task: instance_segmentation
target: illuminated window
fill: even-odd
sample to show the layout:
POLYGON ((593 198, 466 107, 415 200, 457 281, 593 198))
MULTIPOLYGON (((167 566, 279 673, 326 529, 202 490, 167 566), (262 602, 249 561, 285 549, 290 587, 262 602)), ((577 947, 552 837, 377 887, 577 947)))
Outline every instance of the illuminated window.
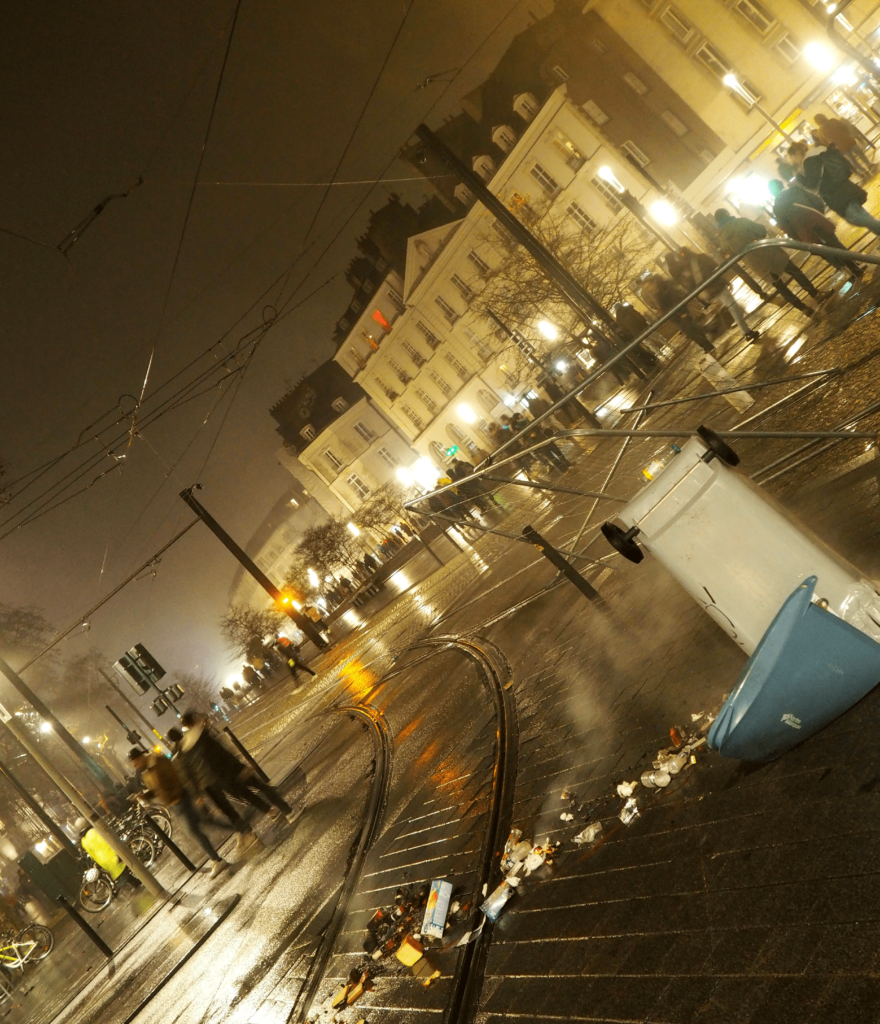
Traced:
POLYGON ((555 147, 562 155, 566 163, 572 170, 577 171, 584 165, 586 159, 582 153, 577 148, 569 137, 563 131, 556 129, 553 134, 552 140, 555 147))

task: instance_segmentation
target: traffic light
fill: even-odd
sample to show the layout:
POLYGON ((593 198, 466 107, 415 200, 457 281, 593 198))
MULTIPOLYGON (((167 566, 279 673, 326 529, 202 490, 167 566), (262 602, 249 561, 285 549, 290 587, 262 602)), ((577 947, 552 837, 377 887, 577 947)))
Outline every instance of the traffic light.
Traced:
POLYGON ((181 700, 184 695, 183 688, 176 684, 166 688, 165 695, 174 701, 181 700))
POLYGON ((158 682, 166 674, 164 669, 143 645, 137 644, 125 654, 116 662, 114 667, 128 678, 135 688, 142 694, 147 692, 151 687, 155 687, 158 682))
POLYGON ((154 699, 152 703, 152 709, 157 716, 163 715, 168 709, 170 705, 164 697, 160 696, 154 699))

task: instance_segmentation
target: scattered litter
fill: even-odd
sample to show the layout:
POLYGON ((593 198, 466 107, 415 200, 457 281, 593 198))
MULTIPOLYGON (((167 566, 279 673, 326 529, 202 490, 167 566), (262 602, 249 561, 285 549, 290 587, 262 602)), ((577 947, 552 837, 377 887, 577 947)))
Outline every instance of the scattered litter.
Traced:
POLYGON ((377 961, 394 953, 400 946, 405 936, 412 934, 418 939, 420 935, 419 931, 428 897, 428 888, 424 884, 418 883, 397 890, 394 903, 390 906, 379 908, 367 924, 367 935, 363 943, 363 950, 377 961))
POLYGON ((617 794, 622 798, 626 798, 631 797, 638 784, 637 780, 632 782, 623 782, 617 785, 617 794))
POLYGON ((403 939, 395 955, 400 962, 406 966, 411 967, 424 955, 424 947, 410 935, 406 935, 403 939))
POLYGON ((480 908, 490 922, 496 922, 503 908, 515 893, 519 879, 515 878, 506 879, 493 891, 480 908))
POLYGON ((561 800, 571 800, 573 797, 573 795, 569 789, 563 789, 560 796, 561 800))
POLYGON ((356 968, 350 972, 348 982, 335 992, 330 1002, 330 1008, 335 1009, 344 1005, 351 1005, 366 991, 372 990, 373 986, 368 969, 356 968))
POLYGON ((573 840, 576 844, 581 845, 593 842, 603 830, 603 826, 601 822, 596 822, 588 826, 575 836, 573 840))
POLYGON ((670 737, 674 746, 678 748, 682 747, 686 741, 686 735, 682 727, 674 725, 670 729, 670 737))
POLYGON ((432 881, 429 890, 422 929, 422 934, 438 938, 442 938, 452 894, 452 884, 447 881, 438 879, 432 881))
POLYGON ((626 825, 630 824, 639 814, 638 803, 636 797, 629 797, 619 815, 620 820, 626 825))
POLYGON ((665 788, 671 783, 671 775, 667 770, 661 769, 653 769, 642 774, 641 779, 642 784, 647 788, 665 788))
POLYGON ((571 813, 565 812, 560 815, 560 820, 568 822, 574 820, 574 815, 571 813))

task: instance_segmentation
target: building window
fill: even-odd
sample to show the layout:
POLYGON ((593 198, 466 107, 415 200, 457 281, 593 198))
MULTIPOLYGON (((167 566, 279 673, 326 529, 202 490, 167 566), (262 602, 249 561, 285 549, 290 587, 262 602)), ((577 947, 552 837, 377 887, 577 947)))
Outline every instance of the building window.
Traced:
POLYGON ((439 307, 445 318, 450 325, 454 325, 459 318, 460 314, 453 308, 443 296, 435 296, 435 304, 439 307))
POLYGON ((483 408, 487 413, 491 413, 499 401, 498 396, 492 392, 486 389, 480 389, 477 394, 478 399, 483 408))
POLYGON ((343 467, 344 463, 332 450, 328 449, 323 452, 324 458, 333 471, 337 474, 343 467))
POLYGON ((375 381, 378 388, 385 394, 386 398, 392 401, 396 400, 399 396, 382 378, 376 376, 375 381))
POLYGON ((351 473, 346 480, 346 484, 361 501, 365 500, 371 493, 370 489, 356 473, 351 473))
POLYGON ((468 259, 477 272, 482 275, 487 274, 490 270, 489 264, 474 250, 471 250, 468 254, 468 259))
POLYGON ((577 148, 569 137, 563 132, 557 129, 553 134, 552 140, 555 147, 562 155, 566 163, 572 170, 576 172, 583 166, 586 161, 584 156, 577 148))
POLYGON ((463 381, 467 381, 471 375, 463 363, 450 353, 446 353, 444 357, 447 362, 461 379, 463 381))
POLYGON ((560 190, 560 185, 540 164, 535 163, 530 170, 531 176, 536 180, 546 195, 551 198, 558 194, 560 190))
POLYGON ((607 207, 615 214, 619 213, 623 206, 618 197, 617 193, 613 187, 597 176, 594 176, 591 180, 592 185, 602 197, 607 207))
POLYGON ((375 439, 376 435, 370 427, 362 421, 359 421, 354 424, 354 431, 365 441, 369 443, 375 439))
POLYGON ((470 302, 474 296, 474 291, 466 281, 458 274, 454 274, 451 278, 451 282, 459 292, 465 302, 470 302))
POLYGON ((786 64, 791 65, 801 56, 801 48, 796 39, 789 33, 785 33, 775 44, 772 49, 778 54, 786 64))
POLYGON ((352 299, 350 306, 351 310, 355 313, 359 313, 363 308, 363 304, 360 300, 356 299, 352 299))
POLYGON ((405 311, 405 305, 402 296, 393 288, 389 287, 387 290, 388 298, 400 314, 405 311))
POLYGON ((377 454, 388 467, 393 468, 399 464, 395 456, 384 445, 377 450, 377 454))
POLYGON ((628 72, 622 76, 624 81, 633 91, 639 95, 645 95, 648 91, 648 87, 638 76, 631 72, 628 72))
POLYGON ((707 166, 711 164, 714 160, 716 155, 707 149, 702 149, 698 154, 700 158, 707 166))
POLYGON ((587 100, 582 106, 582 108, 590 119, 596 124, 600 126, 605 124, 609 121, 609 117, 593 100, 587 100))
POLYGON ((388 265, 386 260, 380 256, 375 261, 375 266, 380 272, 384 270, 388 265))
POLYGON ((756 103, 760 102, 762 95, 748 80, 741 78, 738 79, 740 88, 745 95, 744 97, 737 90, 730 90, 732 96, 749 107, 756 103))
POLYGON ((403 403, 401 406, 402 411, 407 418, 411 421, 418 431, 422 431, 425 425, 420 416, 407 404, 403 403))
POLYGON ((717 49, 707 42, 703 42, 694 53, 694 59, 710 72, 714 77, 723 82, 724 77, 728 74, 732 73, 732 69, 717 49))
POLYGON ((661 25, 682 45, 687 45, 695 35, 695 29, 673 6, 669 5, 662 10, 658 18, 661 25))
POLYGON ((424 365, 426 361, 422 354, 408 341, 404 341, 402 347, 418 368, 424 365))
POLYGON ((478 333, 472 328, 468 327, 463 329, 464 334, 477 356, 485 362, 490 361, 492 354, 491 349, 487 346, 478 333))
POLYGON ((436 350, 441 345, 441 339, 422 322, 420 321, 415 325, 419 331, 423 336, 432 350, 436 350))
POLYGON ((566 70, 561 65, 555 65, 552 69, 553 74, 558 78, 560 82, 564 83, 569 80, 570 76, 566 70))
POLYGON ((411 382, 411 377, 396 360, 392 359, 389 362, 389 367, 395 374, 400 382, 406 385, 411 382))
POLYGON ((366 361, 363 357, 354 347, 349 347, 349 354, 360 371, 366 368, 366 361))
POLYGON ((733 6, 734 11, 738 14, 762 35, 766 35, 775 24, 775 20, 771 14, 755 0, 736 0, 733 6))
POLYGON ((515 145, 517 140, 517 136, 513 129, 508 125, 502 125, 495 128, 492 133, 492 141, 496 145, 505 153, 509 153, 515 145))
POLYGON ((681 137, 687 134, 688 130, 687 126, 681 121, 669 110, 665 110, 660 114, 661 118, 664 122, 676 136, 681 137))
POLYGON ((439 461, 441 465, 448 460, 445 447, 439 441, 433 441, 430 445, 430 449, 435 459, 439 461))
POLYGON ((340 414, 344 412, 349 408, 348 403, 343 397, 337 397, 332 403, 332 409, 340 414))
POLYGON ((577 202, 572 202, 567 208, 566 213, 578 226, 585 234, 591 235, 598 229, 598 225, 577 202))
POLYGON ((455 188, 453 192, 454 197, 463 205, 470 206, 474 203, 474 196, 464 183, 459 183, 455 188))
POLYGON ((514 112, 518 114, 527 122, 531 122, 539 111, 539 105, 535 96, 530 93, 521 93, 514 97, 513 106, 514 112))
POLYGON ((447 380, 440 375, 437 371, 431 371, 429 375, 432 381, 438 388, 445 397, 449 398, 454 390, 447 380))
POLYGON ((426 408, 432 416, 436 415, 439 410, 439 407, 434 399, 421 388, 416 388, 415 391, 416 395, 425 406, 426 408))
POLYGON ((608 52, 608 47, 604 42, 594 36, 590 41, 591 46, 600 54, 604 54, 608 52))
POLYGON ((316 436, 315 428, 310 423, 300 430, 300 436, 305 440, 310 442, 314 440, 316 436))
POLYGON ((627 140, 620 146, 620 150, 634 163, 638 166, 642 168, 646 167, 650 162, 650 158, 631 141, 627 140))
POLYGON ((495 170, 495 161, 487 154, 482 154, 473 158, 472 163, 473 170, 482 178, 487 182, 491 179, 495 170))

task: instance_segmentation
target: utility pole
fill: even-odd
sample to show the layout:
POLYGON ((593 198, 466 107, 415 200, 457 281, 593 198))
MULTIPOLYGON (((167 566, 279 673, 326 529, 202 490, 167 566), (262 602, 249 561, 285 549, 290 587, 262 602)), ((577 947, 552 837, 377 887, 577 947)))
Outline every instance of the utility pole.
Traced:
POLYGON ((49 723, 57 736, 83 764, 96 781, 104 796, 112 795, 116 789, 116 785, 107 773, 75 739, 57 718, 6 662, 0 657, 0 671, 10 683, 31 705, 45 721, 49 723))
MULTIPOLYGON (((329 646, 313 623, 295 609, 282 604, 283 594, 260 569, 256 564, 235 542, 207 511, 193 495, 193 488, 186 488, 179 495, 233 555, 245 569, 279 605, 280 610, 289 616, 303 633, 321 650, 329 646)), ((201 488, 197 483, 196 488, 201 488)))
POLYGON ((610 312, 591 294, 574 277, 505 205, 501 200, 490 191, 480 176, 466 165, 424 124, 419 124, 415 132, 418 138, 440 158, 462 181, 473 194, 529 253, 559 291, 568 304, 576 311, 585 324, 595 327, 595 318, 601 320, 613 338, 619 338, 618 327, 610 312))
MULTIPOLYGON (((168 895, 164 888, 127 845, 107 826, 98 813, 70 781, 62 774, 33 742, 27 731, 13 715, 0 705, 0 719, 9 731, 82 816, 87 819, 122 861, 144 885, 148 892, 160 899, 166 899, 168 895)), ((11 682, 17 681, 24 686, 16 674, 0 658, 0 668, 11 682)))
MULTIPOLYGON (((98 668, 99 673, 114 691, 130 708, 141 720, 152 733, 167 747, 164 738, 135 705, 118 686, 112 678, 100 668, 98 668)), ((116 718, 115 713, 111 712, 116 718)))

